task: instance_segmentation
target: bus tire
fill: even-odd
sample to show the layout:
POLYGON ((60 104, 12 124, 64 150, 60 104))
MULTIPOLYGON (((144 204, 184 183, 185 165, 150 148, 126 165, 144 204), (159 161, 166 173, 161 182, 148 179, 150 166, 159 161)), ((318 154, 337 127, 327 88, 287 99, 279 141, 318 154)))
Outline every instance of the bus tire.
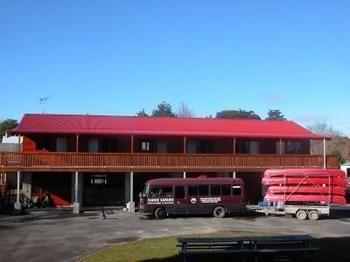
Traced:
POLYGON ((225 208, 221 206, 218 206, 214 208, 213 212, 213 216, 217 218, 221 218, 225 217, 226 213, 226 212, 225 208))
POLYGON ((308 216, 305 210, 298 210, 296 213, 296 218, 300 220, 304 220, 307 219, 308 216))
POLYGON ((320 215, 318 211, 316 210, 311 210, 308 214, 308 215, 309 220, 316 221, 314 220, 318 220, 320 215))
POLYGON ((154 213, 155 218, 158 219, 164 219, 166 216, 166 212, 164 208, 160 207, 158 209, 157 207, 154 213))

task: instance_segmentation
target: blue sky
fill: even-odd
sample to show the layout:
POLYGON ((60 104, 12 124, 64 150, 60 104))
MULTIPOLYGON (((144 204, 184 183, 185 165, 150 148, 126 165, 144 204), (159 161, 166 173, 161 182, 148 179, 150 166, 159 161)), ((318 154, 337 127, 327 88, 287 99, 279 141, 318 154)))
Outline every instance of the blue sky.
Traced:
POLYGON ((0 4, 0 119, 11 118, 20 119, 25 112, 41 112, 38 98, 48 96, 47 112, 52 113, 84 113, 132 115, 142 108, 149 112, 163 100, 170 102, 176 109, 182 101, 187 104, 197 116, 214 115, 219 110, 240 108, 254 111, 264 117, 269 109, 280 109, 288 118, 306 126, 317 121, 325 121, 350 136, 349 103, 350 77, 350 1, 159 1, 28 1, 2 0, 0 4))

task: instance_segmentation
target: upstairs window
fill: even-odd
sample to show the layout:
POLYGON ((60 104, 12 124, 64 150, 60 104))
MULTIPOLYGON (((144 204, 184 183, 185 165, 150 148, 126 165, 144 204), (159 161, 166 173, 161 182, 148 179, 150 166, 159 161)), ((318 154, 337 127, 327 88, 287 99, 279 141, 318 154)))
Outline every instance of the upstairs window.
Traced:
POLYGON ((287 141, 286 152, 288 154, 301 154, 302 152, 302 145, 300 141, 287 141))
POLYGON ((141 142, 140 140, 139 146, 139 150, 142 152, 152 152, 153 148, 153 143, 149 140, 142 140, 141 142))

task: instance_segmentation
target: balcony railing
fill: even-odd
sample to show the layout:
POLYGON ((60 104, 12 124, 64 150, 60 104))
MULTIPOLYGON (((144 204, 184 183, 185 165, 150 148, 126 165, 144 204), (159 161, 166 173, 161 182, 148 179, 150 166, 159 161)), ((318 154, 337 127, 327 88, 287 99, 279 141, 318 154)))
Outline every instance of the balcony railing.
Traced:
MULTIPOLYGON (((126 171, 160 171, 164 170, 181 171, 195 171, 199 170, 204 171, 211 171, 253 170, 271 168, 323 168, 323 156, 315 155, 255 155, 241 154, 237 155, 225 154, 168 154, 146 153, 60 153, 53 152, 47 153, 29 153, 17 152, 15 153, 3 152, 0 155, 0 167, 3 171, 20 169, 29 171, 58 170, 78 170, 93 171, 102 170, 119 172, 126 171)), ((327 168, 338 168, 337 158, 334 156, 327 156, 327 168)))

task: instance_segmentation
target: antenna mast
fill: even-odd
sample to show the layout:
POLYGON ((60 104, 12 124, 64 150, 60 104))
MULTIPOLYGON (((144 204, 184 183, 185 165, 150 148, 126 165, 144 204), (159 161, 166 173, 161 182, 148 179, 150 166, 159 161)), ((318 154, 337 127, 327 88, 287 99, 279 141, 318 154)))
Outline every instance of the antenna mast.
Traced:
POLYGON ((46 102, 49 98, 50 100, 50 97, 41 97, 40 96, 39 101, 42 106, 42 113, 45 114, 45 110, 46 102))

